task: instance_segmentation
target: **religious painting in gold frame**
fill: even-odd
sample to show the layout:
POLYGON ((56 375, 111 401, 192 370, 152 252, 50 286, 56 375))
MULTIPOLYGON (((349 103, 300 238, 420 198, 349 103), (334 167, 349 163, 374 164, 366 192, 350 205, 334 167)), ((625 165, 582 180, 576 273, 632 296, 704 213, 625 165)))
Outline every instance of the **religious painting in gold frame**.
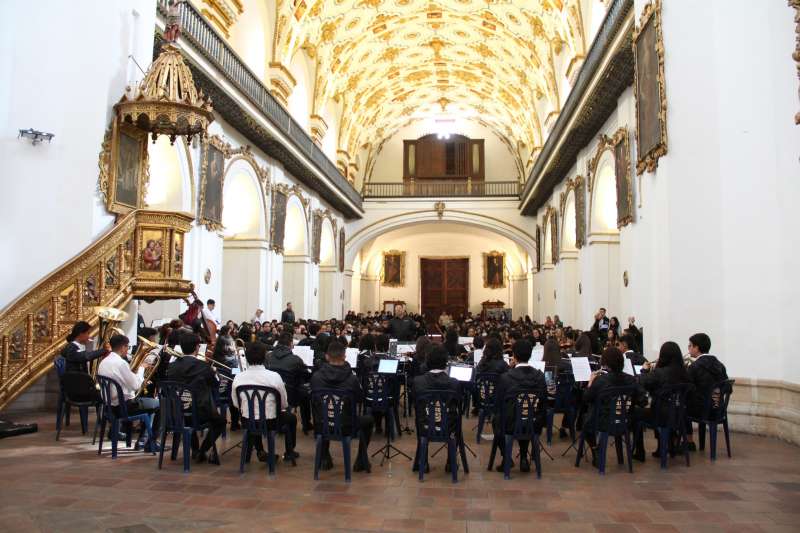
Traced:
POLYGON ((143 229, 140 234, 139 251, 139 272, 146 275, 151 274, 160 275, 164 274, 168 261, 168 250, 166 247, 166 232, 162 229, 143 229))
POLYGON ((633 202, 633 179, 630 167, 630 148, 628 132, 625 127, 620 127, 611 138, 603 133, 598 138, 598 144, 594 155, 588 162, 590 202, 589 214, 594 209, 592 192, 596 186, 598 166, 603 155, 607 150, 611 152, 614 163, 615 180, 617 204, 617 227, 621 228, 634 221, 633 202))
POLYGON ((499 289, 506 287, 505 275, 506 265, 506 253, 493 250, 483 254, 483 284, 484 288, 499 289))
POLYGON ((225 159, 230 156, 231 147, 217 136, 212 136, 203 142, 201 158, 201 171, 199 207, 198 211, 200 224, 204 225, 212 231, 222 230, 223 190, 225 171, 225 159))
POLYGON ((661 0, 655 0, 645 5, 641 17, 639 27, 634 30, 633 42, 634 60, 634 86, 636 113, 637 174, 642 174, 646 169, 649 173, 656 169, 659 158, 667 153, 666 105, 664 62, 664 50, 661 20, 661 0))
POLYGON ((405 259, 406 253, 403 251, 392 250, 383 252, 382 261, 382 266, 381 285, 387 287, 403 287, 405 284, 405 259))
POLYGON ((129 124, 114 119, 111 135, 110 157, 104 160, 102 152, 100 161, 101 169, 100 188, 105 197, 107 210, 112 213, 121 214, 126 214, 131 211, 145 207, 144 199, 148 180, 149 168, 147 144, 147 133, 129 124))
POLYGON ((183 278, 183 268, 184 244, 183 233, 176 231, 172 235, 173 243, 173 251, 172 255, 173 261, 173 276, 179 278, 183 278))

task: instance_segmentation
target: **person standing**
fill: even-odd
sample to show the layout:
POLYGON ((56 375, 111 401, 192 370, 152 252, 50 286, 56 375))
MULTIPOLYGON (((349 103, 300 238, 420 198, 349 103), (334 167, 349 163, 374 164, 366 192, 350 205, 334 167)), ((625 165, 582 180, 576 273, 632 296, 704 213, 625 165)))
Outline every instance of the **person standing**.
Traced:
POLYGON ((394 316, 389 322, 389 333, 391 337, 400 341, 412 341, 416 340, 415 337, 416 328, 412 320, 407 315, 403 305, 396 305, 395 308, 394 316))
POLYGON ((287 302, 286 309, 282 312, 281 317, 281 322, 286 323, 293 324, 295 321, 295 314, 292 308, 291 302, 287 302))

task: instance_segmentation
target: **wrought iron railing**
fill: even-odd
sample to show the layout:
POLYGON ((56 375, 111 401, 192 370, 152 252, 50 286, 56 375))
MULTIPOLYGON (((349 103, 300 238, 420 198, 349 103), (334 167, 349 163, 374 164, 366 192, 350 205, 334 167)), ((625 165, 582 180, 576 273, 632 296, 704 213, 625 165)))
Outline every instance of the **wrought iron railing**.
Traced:
POLYGON ((192 216, 180 213, 140 210, 128 214, 95 242, 0 311, 0 410, 51 368, 53 357, 63 347, 65 336, 77 320, 85 320, 95 327, 99 320, 93 310, 94 306, 124 307, 133 297, 149 299, 171 299, 188 296, 191 282, 183 279, 184 235, 191 228, 192 216))
POLYGON ((516 181, 487 181, 455 180, 415 180, 402 182, 369 182, 364 185, 363 192, 364 198, 424 197, 519 197, 520 184, 516 181))
MULTIPOLYGON (((243 94, 307 157, 343 192, 354 202, 360 202, 359 194, 341 173, 337 167, 313 141, 307 132, 294 120, 286 109, 281 105, 253 72, 248 68, 243 60, 227 45, 225 41, 201 14, 189 3, 182 3, 180 7, 181 35, 216 66, 215 67, 243 94)), ((157 0, 158 12, 162 17, 166 17, 169 0, 157 0)))

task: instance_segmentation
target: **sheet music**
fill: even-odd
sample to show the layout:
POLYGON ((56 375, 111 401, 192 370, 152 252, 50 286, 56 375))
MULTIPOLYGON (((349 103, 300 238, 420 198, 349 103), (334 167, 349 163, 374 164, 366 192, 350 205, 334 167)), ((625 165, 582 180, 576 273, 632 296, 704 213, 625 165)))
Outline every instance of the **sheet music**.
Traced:
POLYGON ((405 344, 398 344, 397 347, 397 354, 400 355, 415 352, 415 345, 405 344))
POLYGON ((543 361, 534 361, 530 362, 531 366, 542 372, 546 371, 545 370, 545 362, 543 361))
POLYGON ((304 364, 308 367, 313 366, 313 358, 314 356, 312 347, 308 346, 295 346, 292 351, 296 355, 302 359, 304 364))
POLYGON ((463 382, 468 382, 472 380, 472 373, 473 371, 472 367, 458 366, 449 366, 449 376, 463 382))
POLYGON ((207 348, 207 344, 200 344, 199 347, 198 354, 201 356, 205 356, 207 348))
POLYGON ((640 375, 643 367, 643 365, 634 365, 634 371, 636 375, 640 375))
POLYGON ((531 357, 531 361, 540 361, 543 359, 544 347, 543 345, 536 345, 533 349, 531 357))
POLYGON ((570 360, 575 381, 578 382, 588 382, 591 375, 591 369, 588 357, 572 357, 570 360))
POLYGON ((357 359, 359 351, 357 348, 347 348, 345 356, 346 360, 351 367, 355 369, 357 365, 357 359))
POLYGON ((473 356, 474 364, 477 365, 481 359, 483 355, 483 349, 475 349, 473 352, 473 356))
POLYGON ((624 373, 629 374, 627 375, 635 376, 634 368, 630 359, 626 357, 624 357, 624 365, 623 369, 624 373))
POLYGON ((463 346, 467 345, 471 345, 473 342, 473 338, 471 337, 459 337, 458 339, 458 343, 463 346))

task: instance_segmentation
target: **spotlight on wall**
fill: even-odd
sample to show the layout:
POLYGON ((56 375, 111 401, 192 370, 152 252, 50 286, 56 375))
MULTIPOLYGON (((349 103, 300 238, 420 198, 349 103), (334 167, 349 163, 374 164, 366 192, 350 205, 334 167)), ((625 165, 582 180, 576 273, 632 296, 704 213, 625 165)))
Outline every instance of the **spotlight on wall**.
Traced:
POLYGON ((54 136, 54 133, 49 133, 36 130, 30 128, 26 130, 20 128, 18 138, 31 139, 33 146, 46 140, 49 144, 54 136))

